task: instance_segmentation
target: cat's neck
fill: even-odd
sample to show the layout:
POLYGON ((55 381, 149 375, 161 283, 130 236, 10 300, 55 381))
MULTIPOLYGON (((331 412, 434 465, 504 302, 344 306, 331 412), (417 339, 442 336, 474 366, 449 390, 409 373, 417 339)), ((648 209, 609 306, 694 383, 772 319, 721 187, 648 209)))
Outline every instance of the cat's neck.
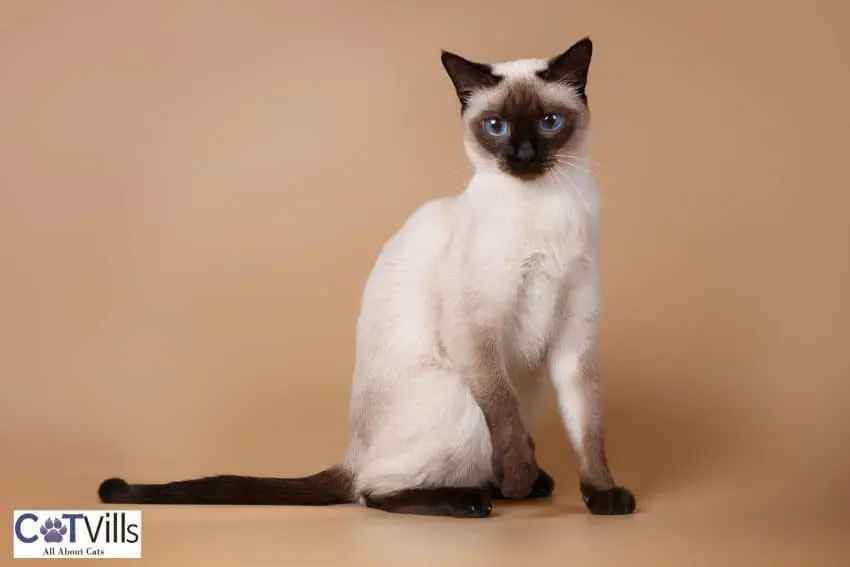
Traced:
POLYGON ((524 180, 496 169, 479 169, 475 171, 465 191, 473 201, 507 201, 540 202, 586 200, 594 200, 596 190, 587 159, 577 158, 568 164, 560 165, 546 174, 532 180, 524 180))

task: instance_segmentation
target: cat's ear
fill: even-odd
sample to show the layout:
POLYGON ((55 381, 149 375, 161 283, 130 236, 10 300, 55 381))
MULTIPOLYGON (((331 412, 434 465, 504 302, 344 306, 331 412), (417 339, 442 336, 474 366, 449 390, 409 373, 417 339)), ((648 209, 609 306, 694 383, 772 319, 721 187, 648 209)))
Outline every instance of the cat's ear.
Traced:
POLYGON ((456 54, 443 50, 441 56, 441 61, 453 84, 457 95, 464 110, 471 96, 476 90, 496 86, 502 79, 492 73, 491 65, 470 61, 456 54))
POLYGON ((593 48, 592 42, 588 36, 573 45, 566 51, 548 61, 547 69, 538 73, 540 77, 547 81, 567 83, 575 88, 582 99, 586 104, 586 89, 593 48))

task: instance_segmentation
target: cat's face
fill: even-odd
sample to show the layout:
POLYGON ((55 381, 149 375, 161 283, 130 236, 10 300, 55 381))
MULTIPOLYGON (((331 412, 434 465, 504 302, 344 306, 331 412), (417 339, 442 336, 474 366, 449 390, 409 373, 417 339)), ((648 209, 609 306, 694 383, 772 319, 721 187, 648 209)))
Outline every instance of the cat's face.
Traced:
POLYGON ((491 65, 473 62, 451 53, 443 51, 442 62, 452 81, 460 101, 466 130, 465 143, 469 156, 476 168, 498 170, 524 180, 533 180, 569 162, 582 142, 590 118, 585 91, 592 51, 592 42, 585 38, 560 55, 551 59, 529 59, 491 65))

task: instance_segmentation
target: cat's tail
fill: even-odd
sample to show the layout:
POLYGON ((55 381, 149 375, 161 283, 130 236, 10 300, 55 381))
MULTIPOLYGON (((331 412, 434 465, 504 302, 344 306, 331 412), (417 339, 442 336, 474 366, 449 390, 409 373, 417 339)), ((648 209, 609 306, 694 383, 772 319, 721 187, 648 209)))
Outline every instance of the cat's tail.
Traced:
POLYGON ((268 505, 323 506, 353 503, 353 475, 339 464, 310 476, 299 478, 275 478, 229 475, 222 475, 156 484, 129 484, 121 478, 111 478, 102 482, 98 491, 101 503, 133 504, 212 505, 268 505))

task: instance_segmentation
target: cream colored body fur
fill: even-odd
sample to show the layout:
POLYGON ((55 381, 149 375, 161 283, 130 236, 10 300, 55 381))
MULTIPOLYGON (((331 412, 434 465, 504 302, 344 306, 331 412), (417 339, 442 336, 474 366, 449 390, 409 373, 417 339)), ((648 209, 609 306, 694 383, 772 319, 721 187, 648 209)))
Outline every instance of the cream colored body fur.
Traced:
MULTIPOLYGON (((475 327, 493 324, 505 334, 505 361, 527 428, 531 428, 549 386, 553 386, 566 429, 579 455, 587 422, 598 408, 588 408, 587 387, 580 384, 579 364, 583 353, 594 346, 598 308, 597 247, 600 218, 600 204, 587 153, 586 127, 572 146, 569 160, 550 174, 533 181, 523 181, 492 168, 469 138, 464 146, 476 171, 463 193, 425 203, 385 245, 367 283, 357 330, 357 346, 350 417, 353 436, 343 464, 354 476, 354 497, 362 503, 364 493, 382 494, 401 489, 434 486, 485 486, 492 482, 490 434, 484 418, 456 364, 475 327)), ((513 81, 533 80, 533 72, 546 66, 544 60, 523 60, 494 66, 494 71, 513 81)), ((578 103, 568 85, 548 85, 552 96, 578 103)), ((486 103, 473 97, 471 105, 486 103)), ((498 96, 498 89, 485 96, 498 96)))

